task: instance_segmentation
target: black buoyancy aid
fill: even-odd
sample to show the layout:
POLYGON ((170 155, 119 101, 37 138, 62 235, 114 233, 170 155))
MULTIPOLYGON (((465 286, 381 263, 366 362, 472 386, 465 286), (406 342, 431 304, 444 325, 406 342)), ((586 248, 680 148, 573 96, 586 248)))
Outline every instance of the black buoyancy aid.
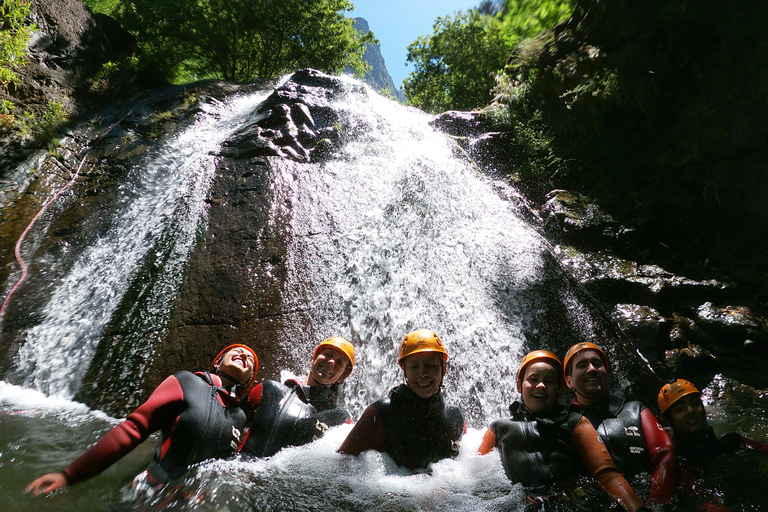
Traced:
POLYGON ((389 396, 372 404, 382 419, 385 433, 387 452, 397 464, 413 470, 424 469, 431 463, 450 457, 456 457, 459 452, 459 442, 464 432, 464 422, 462 412, 455 406, 446 406, 441 391, 429 398, 420 398, 404 383, 390 391, 389 396))
POLYGON ((575 453, 567 440, 567 429, 562 428, 568 415, 564 407, 558 406, 545 417, 539 418, 525 410, 518 401, 510 406, 513 418, 494 421, 490 427, 494 433, 504 469, 511 482, 520 483, 529 487, 539 487, 553 484, 575 475, 575 453))
POLYGON ((680 459, 697 465, 706 463, 718 456, 728 453, 732 453, 744 448, 744 440, 738 433, 734 432, 727 433, 717 436, 711 426, 708 423, 702 432, 694 434, 687 434, 674 428, 672 439, 674 444, 676 456, 680 459))
POLYGON ((261 457, 273 455, 286 446, 300 446, 311 442, 321 437, 328 428, 345 423, 349 418, 349 414, 343 410, 330 405, 336 402, 328 397, 329 389, 318 386, 302 386, 294 383, 290 387, 275 381, 267 380, 262 383, 262 395, 261 400, 252 417, 248 437, 241 450, 244 453, 261 457))
POLYGON ((148 472, 160 482, 167 482, 171 479, 181 476, 190 465, 212 458, 226 457, 235 454, 241 440, 241 435, 246 425, 246 414, 238 405, 223 407, 216 396, 225 390, 214 385, 208 372, 196 374, 187 371, 180 371, 173 375, 179 381, 183 394, 184 407, 169 438, 156 448, 153 460, 148 465, 148 472), (164 445, 168 445, 167 450, 162 454, 164 445))
POLYGON ((626 401, 619 397, 611 395, 587 407, 583 412, 595 428, 605 444, 616 465, 628 478, 637 474, 651 469, 651 461, 642 427, 641 411, 646 408, 640 401, 626 401))

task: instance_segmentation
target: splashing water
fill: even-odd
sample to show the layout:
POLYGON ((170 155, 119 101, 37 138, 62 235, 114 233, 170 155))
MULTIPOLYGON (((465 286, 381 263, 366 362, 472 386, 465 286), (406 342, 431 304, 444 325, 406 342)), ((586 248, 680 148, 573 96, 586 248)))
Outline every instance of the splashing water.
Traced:
POLYGON ((17 371, 23 375, 23 385, 50 394, 70 399, 77 390, 92 357, 104 327, 119 304, 134 274, 149 251, 154 249, 163 237, 172 237, 171 245, 155 296, 148 298, 147 317, 157 326, 162 326, 169 313, 168 296, 172 296, 180 282, 183 268, 205 214, 204 201, 209 189, 215 165, 213 156, 228 134, 242 123, 245 115, 266 97, 266 92, 237 99, 229 105, 204 106, 205 110, 196 123, 178 134, 144 166, 132 169, 121 191, 119 204, 115 208, 112 228, 93 245, 85 250, 71 270, 57 287, 44 310, 42 321, 27 331, 25 343, 20 347, 17 371))
MULTIPOLYGON (((296 302, 311 301, 310 307, 327 313, 315 328, 323 336, 354 334, 358 341, 358 363, 347 385, 347 403, 357 416, 368 403, 382 397, 400 378, 396 361, 398 343, 408 331, 422 327, 436 331, 447 345, 450 355, 446 387, 448 396, 459 403, 477 427, 488 419, 501 416, 514 397, 514 388, 509 385, 522 355, 523 326, 535 310, 519 294, 540 278, 542 253, 549 247, 520 217, 516 191, 477 175, 464 160, 452 156, 455 148, 445 136, 434 131, 428 124, 432 117, 372 94, 349 94, 333 106, 348 115, 352 141, 346 144, 340 157, 309 172, 298 173, 294 187, 294 242, 289 252, 293 258, 288 289, 305 290, 307 279, 312 280, 312 298, 296 297, 296 302)), ((294 172, 288 164, 285 173, 294 172)))

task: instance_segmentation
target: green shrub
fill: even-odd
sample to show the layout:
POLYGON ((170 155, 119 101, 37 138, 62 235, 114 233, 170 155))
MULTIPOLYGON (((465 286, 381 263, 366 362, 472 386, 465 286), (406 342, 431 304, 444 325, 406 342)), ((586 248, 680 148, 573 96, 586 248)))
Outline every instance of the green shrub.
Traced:
POLYGON ((16 72, 22 65, 27 52, 27 42, 33 29, 35 29, 34 25, 24 25, 29 14, 30 0, 4 0, 0 6, 0 83, 6 91, 11 85, 15 86, 19 83, 16 72))

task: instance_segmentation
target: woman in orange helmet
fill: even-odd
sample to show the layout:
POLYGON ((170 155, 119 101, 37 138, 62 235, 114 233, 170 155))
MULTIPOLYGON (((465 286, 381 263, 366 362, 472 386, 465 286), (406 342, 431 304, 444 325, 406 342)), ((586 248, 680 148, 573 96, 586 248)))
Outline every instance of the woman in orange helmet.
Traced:
POLYGON ((98 474, 139 445, 157 430, 162 430, 162 439, 147 469, 138 475, 133 482, 134 489, 152 494, 161 488, 168 482, 183 475, 189 466, 210 458, 223 458, 234 454, 241 440, 241 435, 246 425, 246 415, 240 406, 240 401, 254 382, 259 360, 254 351, 245 345, 235 344, 225 348, 214 358, 210 372, 179 371, 166 379, 155 389, 147 401, 61 472, 46 474, 27 485, 27 492, 35 494, 47 494, 57 489, 81 482, 98 474))
POLYGON ((340 387, 352 372, 356 357, 355 349, 350 340, 337 336, 326 339, 315 348, 308 377, 301 381, 290 379, 283 383, 267 380, 254 387, 248 396, 248 407, 251 411, 248 433, 240 449, 242 453, 259 457, 271 456, 286 447, 304 445, 322 436, 328 428, 352 421, 348 412, 336 406, 340 387))
POLYGON ((658 396, 658 403, 663 419, 672 429, 672 437, 678 462, 678 486, 700 503, 701 508, 710 512, 725 511, 729 509, 723 504, 723 493, 713 493, 710 485, 701 485, 699 481, 710 463, 718 464, 715 469, 718 473, 722 470, 716 460, 720 456, 746 450, 768 457, 768 445, 748 439, 736 432, 730 432, 717 436, 712 428, 708 423, 700 392, 694 384, 684 379, 674 379, 665 384, 660 390, 658 396))
POLYGON ((405 383, 393 388, 387 396, 367 407, 360 419, 339 448, 340 453, 357 455, 370 449, 388 453, 397 464, 413 470, 424 470, 431 463, 458 455, 460 440, 466 429, 461 411, 455 406, 446 405, 441 390, 444 376, 447 371, 448 352, 440 337, 431 330, 417 330, 406 334, 399 347, 398 364, 404 373, 405 383))

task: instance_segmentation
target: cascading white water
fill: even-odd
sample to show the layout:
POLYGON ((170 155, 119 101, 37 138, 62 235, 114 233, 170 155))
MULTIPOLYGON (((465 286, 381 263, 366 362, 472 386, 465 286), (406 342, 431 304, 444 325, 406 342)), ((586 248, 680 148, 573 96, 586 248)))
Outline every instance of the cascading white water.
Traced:
POLYGON ((347 386, 347 403, 357 416, 366 405, 381 397, 402 378, 396 363, 397 347, 404 334, 415 328, 431 328, 443 338, 450 352, 450 370, 446 380, 447 397, 464 408, 476 426, 505 414, 506 407, 514 399, 514 377, 524 341, 522 326, 535 311, 515 293, 541 278, 541 254, 548 249, 545 241, 519 217, 516 191, 480 176, 463 160, 453 156, 455 150, 446 136, 429 127, 431 116, 402 106, 371 93, 349 93, 333 106, 347 116, 353 132, 339 157, 310 171, 297 172, 294 189, 293 262, 289 289, 303 289, 298 283, 313 281, 311 307, 336 309, 325 323, 315 328, 324 336, 354 334, 359 340, 357 365, 347 386))
POLYGON ((267 96, 266 92, 235 99, 229 104, 203 105, 204 110, 196 122, 175 136, 141 166, 130 170, 121 190, 119 203, 114 205, 112 227, 94 244, 86 249, 57 287, 43 310, 41 322, 27 331, 25 343, 20 347, 17 367, 25 386, 56 396, 71 398, 77 391, 105 326, 120 302, 133 276, 149 251, 154 249, 162 236, 171 239, 162 273, 154 292, 144 305, 150 325, 160 329, 167 318, 170 304, 166 297, 173 295, 180 282, 183 268, 205 214, 204 203, 215 167, 215 153, 228 134, 241 125, 246 115, 267 96))

